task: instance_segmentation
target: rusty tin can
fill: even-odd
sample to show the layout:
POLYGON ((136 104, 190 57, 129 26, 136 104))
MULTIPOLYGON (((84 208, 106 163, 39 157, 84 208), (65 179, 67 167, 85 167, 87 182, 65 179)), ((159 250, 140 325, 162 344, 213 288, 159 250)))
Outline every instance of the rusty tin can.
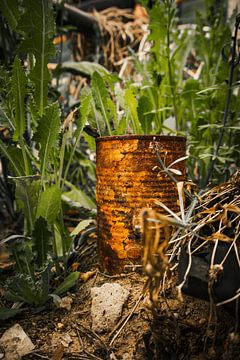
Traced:
MULTIPOLYGON (((161 212, 165 212, 154 202, 157 198, 174 212, 179 212, 178 197, 176 185, 163 171, 157 158, 156 147, 166 166, 178 159, 185 156, 186 148, 186 139, 178 136, 142 135, 128 135, 124 136, 113 136, 96 138, 97 152, 97 188, 96 192, 97 200, 97 214, 98 242, 101 270, 111 273, 119 273, 136 264, 141 264, 142 248, 142 241, 141 236, 136 230, 134 223, 141 215, 143 208, 151 208, 161 212)), ((185 181, 185 160, 175 164, 174 168, 181 171, 181 175, 176 175, 179 181, 185 181)))

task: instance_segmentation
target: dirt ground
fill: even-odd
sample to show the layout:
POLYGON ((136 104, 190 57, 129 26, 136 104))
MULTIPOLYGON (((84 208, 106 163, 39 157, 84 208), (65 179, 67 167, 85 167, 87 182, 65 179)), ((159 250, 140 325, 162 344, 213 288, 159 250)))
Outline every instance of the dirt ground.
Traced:
POLYGON ((158 308, 154 310, 149 309, 148 296, 142 296, 142 290, 146 280, 143 275, 136 273, 124 274, 112 277, 100 274, 96 268, 96 274, 85 283, 81 283, 67 295, 72 298, 73 302, 70 310, 57 308, 52 304, 42 312, 35 314, 31 311, 26 312, 13 319, 7 321, 0 326, 0 336, 8 328, 16 323, 20 324, 35 345, 34 351, 22 359, 50 359, 54 360, 69 359, 110 359, 137 360, 150 359, 177 360, 190 359, 194 360, 215 359, 240 359, 240 339, 234 330, 237 325, 235 319, 222 309, 218 309, 217 316, 209 323, 209 303, 185 297, 183 302, 178 299, 173 280, 168 286, 158 308), (94 286, 100 286, 107 282, 117 282, 131 293, 118 324, 112 329, 111 333, 96 334, 91 328, 91 302, 90 289, 94 286))

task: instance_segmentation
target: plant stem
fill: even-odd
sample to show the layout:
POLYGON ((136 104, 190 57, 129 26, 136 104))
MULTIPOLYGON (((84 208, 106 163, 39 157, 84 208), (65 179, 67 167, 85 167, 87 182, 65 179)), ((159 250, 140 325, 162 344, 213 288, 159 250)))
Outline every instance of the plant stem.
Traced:
POLYGON ((53 226, 52 230, 53 236, 53 245, 54 257, 54 261, 56 268, 56 273, 59 274, 60 274, 60 267, 58 257, 57 247, 56 240, 55 230, 53 226))
MULTIPOLYGON (((59 170, 58 187, 61 188, 61 182, 63 171, 63 166, 65 153, 67 137, 67 132, 65 132, 63 136, 62 141, 60 152, 60 159, 59 170)), ((63 184, 64 186, 64 183, 63 184)))
MULTIPOLYGON (((69 169, 72 162, 73 157, 75 152, 81 136, 82 132, 81 131, 73 146, 68 160, 64 174, 64 175, 61 186, 61 190, 63 190, 66 180, 69 169)), ((61 172, 60 175, 61 177, 61 172)))
MULTIPOLYGON (((236 52, 237 38, 238 30, 240 22, 240 14, 238 14, 236 18, 235 29, 233 40, 231 57, 230 64, 227 94, 227 95, 224 112, 222 122, 222 126, 220 134, 217 145, 215 150, 214 155, 208 169, 208 172, 205 181, 203 185, 203 188, 205 188, 209 182, 212 176, 213 171, 219 152, 220 148, 222 144, 224 134, 226 127, 230 106, 233 88, 233 82, 234 70, 236 65, 235 62, 236 52)), ((238 60, 239 62, 239 57, 238 60)))
POLYGON ((172 72, 172 68, 170 52, 170 39, 171 19, 170 13, 171 9, 171 3, 168 3, 168 13, 167 32, 167 57, 168 71, 169 83, 172 97, 174 114, 176 126, 176 130, 179 130, 178 117, 177 107, 176 100, 176 94, 175 92, 173 79, 172 72))

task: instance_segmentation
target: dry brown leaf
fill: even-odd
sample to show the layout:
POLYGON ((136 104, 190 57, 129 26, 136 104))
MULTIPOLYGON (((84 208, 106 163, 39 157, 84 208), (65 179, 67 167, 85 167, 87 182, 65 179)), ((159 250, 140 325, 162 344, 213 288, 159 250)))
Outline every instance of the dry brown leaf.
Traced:
POLYGON ((86 282, 96 274, 96 271, 89 271, 85 273, 80 273, 80 276, 79 276, 82 281, 85 282, 86 282))
POLYGON ((229 243, 233 242, 235 240, 222 233, 218 231, 218 232, 213 233, 212 235, 206 238, 206 240, 215 241, 213 240, 218 240, 223 241, 229 243))

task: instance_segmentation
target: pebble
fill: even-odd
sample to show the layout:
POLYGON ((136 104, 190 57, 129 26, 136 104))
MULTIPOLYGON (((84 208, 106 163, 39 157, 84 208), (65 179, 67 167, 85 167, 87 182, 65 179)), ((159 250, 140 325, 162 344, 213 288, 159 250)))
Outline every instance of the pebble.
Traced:
POLYGON ((62 329, 64 326, 64 324, 62 323, 57 323, 57 327, 58 329, 62 329))
POLYGON ((91 308, 92 322, 92 329, 97 332, 106 332, 112 330, 115 325, 120 317, 122 313, 122 309, 124 304, 127 300, 129 296, 129 291, 117 283, 106 283, 99 287, 95 287, 91 289, 92 304, 91 308))

